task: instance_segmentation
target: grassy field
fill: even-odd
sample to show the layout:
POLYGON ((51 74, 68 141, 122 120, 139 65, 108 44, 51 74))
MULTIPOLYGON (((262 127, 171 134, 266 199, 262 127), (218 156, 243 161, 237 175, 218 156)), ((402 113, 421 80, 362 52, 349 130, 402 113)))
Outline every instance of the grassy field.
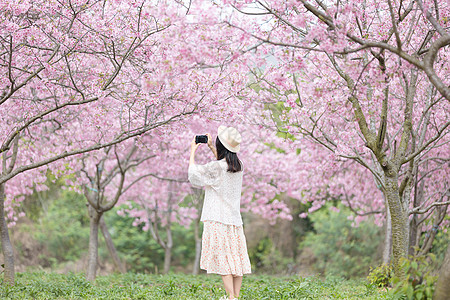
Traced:
MULTIPOLYGON (((99 276, 93 285, 85 279, 83 274, 60 274, 40 272, 33 273, 17 273, 15 286, 1 286, 0 299, 178 299, 218 299, 225 294, 220 277, 216 275, 204 275, 196 276, 181 274, 159 275, 134 274, 130 273, 119 275, 99 276)), ((356 281, 350 281, 330 277, 324 280, 314 277, 303 278, 297 277, 251 276, 244 277, 240 299, 266 300, 282 299, 286 300, 291 299, 390 299, 385 292, 370 285, 364 280, 356 281)))

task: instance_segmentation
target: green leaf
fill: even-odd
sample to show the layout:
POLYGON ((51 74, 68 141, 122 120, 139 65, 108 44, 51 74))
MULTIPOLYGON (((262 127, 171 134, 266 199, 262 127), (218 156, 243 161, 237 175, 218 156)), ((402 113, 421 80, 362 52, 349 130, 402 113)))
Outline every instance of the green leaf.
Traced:
POLYGON ((409 284, 406 290, 406 292, 407 298, 412 300, 414 295, 414 288, 410 285, 409 284))
POLYGON ((427 298, 431 298, 433 295, 433 291, 431 287, 426 287, 425 289, 425 293, 427 297, 427 298))
POLYGON ((415 298, 415 299, 419 300, 423 299, 423 292, 420 291, 416 293, 415 298))

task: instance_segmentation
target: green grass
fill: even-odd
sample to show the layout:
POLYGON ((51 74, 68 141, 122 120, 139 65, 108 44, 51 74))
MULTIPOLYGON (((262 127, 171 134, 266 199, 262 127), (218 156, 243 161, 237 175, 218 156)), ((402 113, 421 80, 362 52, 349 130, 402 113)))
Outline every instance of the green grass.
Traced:
MULTIPOLYGON (((203 275, 195 276, 182 274, 160 275, 134 274, 130 273, 118 275, 99 276, 94 284, 86 281, 83 274, 60 274, 40 272, 16 274, 16 282, 15 286, 1 285, 0 290, 0 299, 178 299, 206 299, 211 300, 218 299, 225 294, 220 276, 216 275, 203 275)), ((385 292, 370 285, 364 280, 350 281, 339 278, 332 277, 322 280, 316 277, 303 278, 299 277, 279 277, 271 276, 251 275, 244 278, 240 299, 262 300, 317 299, 390 299, 385 292)))

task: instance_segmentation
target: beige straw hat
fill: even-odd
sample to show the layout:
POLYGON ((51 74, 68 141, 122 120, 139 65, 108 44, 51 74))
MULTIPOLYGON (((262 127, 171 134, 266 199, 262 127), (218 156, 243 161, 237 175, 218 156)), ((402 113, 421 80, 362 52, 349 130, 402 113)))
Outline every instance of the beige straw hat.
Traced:
POLYGON ((232 152, 237 153, 240 149, 240 144, 242 140, 241 135, 236 129, 232 127, 228 127, 221 125, 218 129, 218 137, 220 141, 225 147, 227 149, 232 152))

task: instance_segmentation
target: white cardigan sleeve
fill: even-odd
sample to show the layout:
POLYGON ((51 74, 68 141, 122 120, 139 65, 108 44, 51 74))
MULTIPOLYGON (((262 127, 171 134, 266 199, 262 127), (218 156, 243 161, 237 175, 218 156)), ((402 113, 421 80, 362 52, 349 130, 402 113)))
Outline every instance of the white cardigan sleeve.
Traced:
POLYGON ((213 161, 204 165, 200 165, 194 164, 189 166, 188 173, 188 178, 192 185, 192 186, 197 187, 210 186, 216 189, 219 185, 223 171, 220 165, 217 161, 213 161))

